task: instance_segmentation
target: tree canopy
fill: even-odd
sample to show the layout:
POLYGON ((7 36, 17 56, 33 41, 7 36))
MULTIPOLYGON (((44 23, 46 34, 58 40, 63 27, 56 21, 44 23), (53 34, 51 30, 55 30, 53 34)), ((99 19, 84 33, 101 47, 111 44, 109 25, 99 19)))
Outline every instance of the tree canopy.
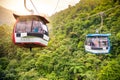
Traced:
POLYGON ((44 48, 34 48, 32 52, 29 51, 29 49, 19 47, 14 45, 11 40, 12 30, 12 26, 10 25, 4 24, 0 26, 0 76, 0 80, 119 80, 120 78, 120 46, 120 14, 120 5, 119 7, 120 1, 118 0, 79 0, 81 1, 74 6, 70 6, 66 9, 62 11, 56 13, 49 18, 51 23, 50 26, 50 41, 48 47, 44 48), (101 15, 97 14, 101 12, 104 12, 103 19, 104 21, 103 26, 100 32, 103 33, 110 33, 112 34, 110 38, 111 42, 111 50, 109 54, 92 54, 88 52, 85 52, 84 47, 85 36, 89 33, 95 33, 96 29, 100 29, 101 20, 100 16, 101 15))

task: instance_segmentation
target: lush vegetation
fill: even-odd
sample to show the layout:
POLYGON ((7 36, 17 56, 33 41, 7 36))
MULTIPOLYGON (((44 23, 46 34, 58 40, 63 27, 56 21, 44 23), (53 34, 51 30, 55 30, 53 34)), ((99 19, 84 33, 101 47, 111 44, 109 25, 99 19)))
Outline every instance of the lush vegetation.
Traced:
POLYGON ((44 48, 34 48, 32 52, 28 51, 30 49, 20 48, 14 45, 13 44, 11 40, 12 28, 11 29, 12 26, 5 25, 1 25, 0 28, 0 76, 0 80, 119 80, 120 78, 120 26, 120 5, 119 7, 120 1, 118 0, 81 0, 79 3, 74 6, 69 6, 69 8, 60 12, 57 13, 50 17, 51 24, 52 26, 50 29, 50 36, 51 38, 48 47, 44 48), (110 33, 112 34, 110 38, 111 40, 112 48, 110 54, 97 54, 99 55, 89 53, 84 51, 84 43, 86 34, 91 33, 95 33, 96 29, 99 29, 101 33, 110 33), (99 14, 96 14, 102 12, 103 12, 104 16, 103 17, 104 21, 104 25, 101 29, 100 27, 101 20, 99 14), (90 15, 95 15, 93 16, 90 15))

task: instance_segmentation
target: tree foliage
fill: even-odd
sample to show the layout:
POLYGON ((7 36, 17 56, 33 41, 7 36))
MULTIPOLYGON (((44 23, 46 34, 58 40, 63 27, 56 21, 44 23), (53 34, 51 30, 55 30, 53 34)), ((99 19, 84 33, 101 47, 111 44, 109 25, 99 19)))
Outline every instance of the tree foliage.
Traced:
POLYGON ((11 40, 12 28, 11 26, 5 25, 5 24, 0 26, 0 76, 0 80, 119 80, 120 78, 120 46, 119 47, 120 41, 120 26, 120 10, 119 5, 120 1, 118 0, 79 0, 81 1, 74 6, 70 6, 66 9, 57 13, 56 13, 50 17, 51 24, 49 25, 52 25, 52 29, 50 29, 50 36, 51 38, 48 47, 44 48, 34 48, 32 52, 29 51, 29 49, 23 48, 18 47, 13 44, 11 40), (98 54, 98 55, 85 52, 84 47, 84 43, 86 34, 91 33, 95 33, 96 29, 99 29, 101 21, 99 13, 103 11, 107 11, 107 12, 104 12, 104 16, 103 17, 104 21, 103 26, 101 30, 102 33, 110 33, 112 34, 110 38, 111 42, 111 50, 110 54, 98 54), (96 14, 95 16, 90 16, 93 15, 96 14), (107 10, 109 9, 112 9, 108 11, 107 10))

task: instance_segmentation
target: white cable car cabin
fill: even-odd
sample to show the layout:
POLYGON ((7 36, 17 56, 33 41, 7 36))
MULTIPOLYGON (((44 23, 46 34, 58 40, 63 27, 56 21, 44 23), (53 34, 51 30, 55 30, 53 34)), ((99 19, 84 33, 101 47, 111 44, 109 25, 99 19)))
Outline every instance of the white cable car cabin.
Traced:
POLYGON ((109 53, 110 51, 110 43, 109 36, 112 34, 89 34, 87 35, 86 36, 85 47, 85 51, 97 54, 102 53, 100 54, 105 53, 109 53))
POLYGON ((49 21, 43 17, 38 15, 19 15, 13 14, 14 18, 15 16, 16 22, 14 26, 13 33, 13 40, 14 44, 24 47, 28 48, 39 47, 44 47, 48 45, 49 37, 48 28, 46 24, 50 22, 49 21))

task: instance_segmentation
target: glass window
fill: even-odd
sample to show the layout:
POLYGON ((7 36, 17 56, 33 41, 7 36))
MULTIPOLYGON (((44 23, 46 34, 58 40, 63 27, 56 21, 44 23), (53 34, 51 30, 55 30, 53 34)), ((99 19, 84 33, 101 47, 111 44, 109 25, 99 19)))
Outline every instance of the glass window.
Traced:
POLYGON ((19 22, 17 22, 16 27, 16 31, 17 33, 21 33, 25 32, 25 25, 24 27, 25 22, 21 21, 19 22))
POLYGON ((16 31, 15 29, 16 33, 27 33, 25 32, 29 33, 30 32, 35 33, 39 33, 48 35, 48 30, 47 26, 40 21, 38 20, 31 20, 27 19, 29 20, 25 19, 27 20, 19 20, 21 21, 17 22, 16 27, 16 31))
POLYGON ((32 21, 28 20, 30 21, 21 21, 17 22, 16 26, 16 30, 14 30, 18 33, 20 33, 31 32, 31 27, 32 21))
POLYGON ((44 34, 49 35, 48 33, 48 29, 47 25, 46 25, 42 23, 41 24, 43 31, 44 29, 44 34))
POLYGON ((100 37, 100 46, 103 47, 108 47, 108 37, 100 37))
POLYGON ((39 22, 40 21, 35 21, 34 19, 33 23, 32 32, 38 32, 40 27, 39 22))
POLYGON ((86 43, 85 44, 92 47, 97 48, 109 47, 108 46, 108 38, 106 37, 100 37, 96 36, 98 37, 87 37, 86 39, 86 43))
POLYGON ((35 32, 43 34, 44 32, 44 28, 43 30, 42 23, 39 21, 33 21, 32 33, 33 32, 35 32))
POLYGON ((41 23, 43 30, 44 30, 48 32, 48 30, 47 26, 42 23, 41 23))
POLYGON ((26 33, 27 32, 31 32, 32 28, 31 29, 32 25, 32 21, 26 21, 25 26, 26 33))

